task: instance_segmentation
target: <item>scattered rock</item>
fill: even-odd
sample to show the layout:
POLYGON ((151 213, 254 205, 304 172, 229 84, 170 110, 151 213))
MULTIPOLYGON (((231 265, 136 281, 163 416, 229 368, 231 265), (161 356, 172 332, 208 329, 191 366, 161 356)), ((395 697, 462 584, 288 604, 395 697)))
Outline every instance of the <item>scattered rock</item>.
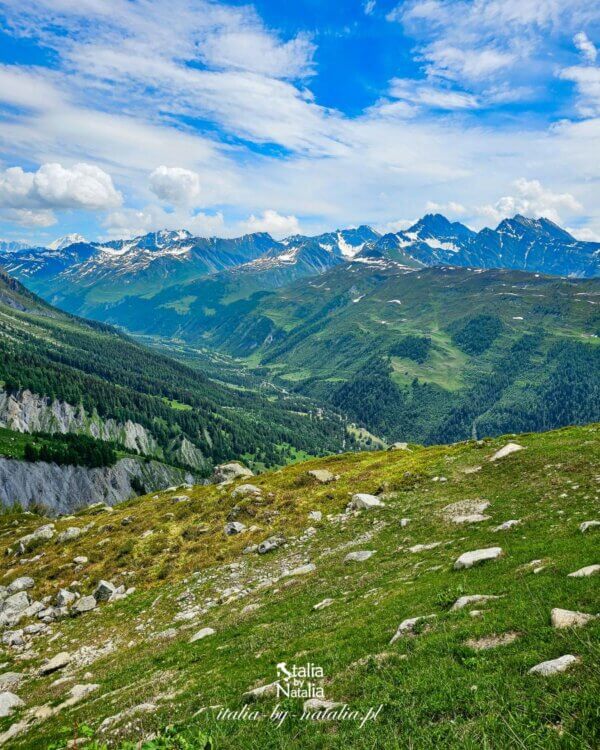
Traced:
POLYGON ((411 546, 408 550, 412 553, 416 553, 427 550, 433 549, 441 545, 441 542, 430 542, 432 543, 419 544, 411 546))
POLYGON ((322 520, 322 512, 320 511, 311 511, 308 513, 308 517, 310 520, 318 522, 322 520))
POLYGON ((588 577, 595 574, 600 572, 600 564, 594 564, 582 568, 572 573, 568 574, 568 577, 588 577))
POLYGON ((595 615, 585 613, 576 611, 572 611, 559 608, 553 608, 551 612, 551 622, 553 627, 559 629, 577 627, 583 626, 595 619, 595 615))
POLYGON ((0 675, 0 691, 12 690, 13 689, 18 688, 19 685, 24 678, 23 674, 16 672, 6 672, 0 675))
POLYGON ((365 561, 376 553, 373 551, 355 551, 347 554, 343 562, 360 562, 365 561))
POLYGON ((475 650, 485 650, 509 644, 515 641, 519 637, 519 633, 513 631, 509 631, 495 636, 494 634, 477 639, 470 639, 465 642, 467 646, 475 650))
POLYGON ((189 496, 185 495, 176 495, 171 498, 171 502, 174 504, 185 503, 189 502, 190 500, 189 496))
POLYGON ((326 598, 312 607, 313 610, 318 611, 322 609, 326 608, 332 605, 334 601, 334 599, 330 598, 326 598))
POLYGON ((507 521, 506 521, 493 529, 494 532, 504 531, 519 525, 521 524, 521 519, 512 519, 507 521))
POLYGON ((409 447, 407 442, 396 442, 389 446, 388 450, 397 450, 410 451, 409 447))
POLYGON ((495 461, 503 458, 516 452, 520 451, 524 449, 524 447, 516 443, 508 443, 507 445, 500 449, 490 457, 490 461, 495 461))
POLYGON ((212 478, 213 483, 221 484, 225 482, 230 482, 238 478, 254 476, 253 472, 239 462, 232 462, 220 465, 219 465, 214 468, 212 478))
POLYGON ((80 598, 73 606, 71 610, 73 614, 82 614, 90 611, 96 608, 97 604, 97 600, 93 595, 89 595, 80 598))
POLYGON ((482 514, 490 505, 489 501, 483 500, 464 500, 445 506, 442 510, 442 514, 447 521, 457 524, 464 524, 481 522, 489 519, 489 516, 482 514))
POLYGON ((273 696, 277 694, 277 688, 279 683, 277 681, 249 690, 242 695, 246 702, 253 701, 265 697, 273 696))
POLYGON ((234 521, 226 524, 224 528, 224 533, 228 536, 235 535, 245 531, 247 527, 241 522, 234 521))
POLYGON ((176 637, 178 632, 177 628, 169 628, 162 631, 155 633, 149 637, 154 640, 168 640, 176 637))
POLYGON ((587 521, 580 524, 579 529, 582 533, 585 533, 588 529, 598 527, 600 527, 600 521, 596 520, 590 520, 592 521, 587 521))
POLYGON ((193 635, 189 642, 189 643, 193 643, 199 640, 201 640, 216 633, 214 629, 209 627, 205 627, 200 630, 193 635))
POLYGON ((116 588, 112 582, 104 580, 100 580, 95 590, 93 595, 97 602, 104 601, 108 601, 111 597, 116 591, 116 588))
POLYGON ((364 493, 358 493, 353 495, 351 500, 348 506, 348 510, 367 510, 379 507, 384 507, 385 504, 377 497, 373 495, 364 493))
POLYGON ((282 545, 284 541, 283 537, 277 536, 272 536, 262 542, 258 544, 257 550, 260 555, 265 554, 276 549, 282 545))
POLYGON ((407 527, 410 522, 411 519, 409 518, 402 518, 399 523, 401 528, 403 528, 407 527))
POLYGON ((4 717, 9 716, 15 709, 25 705, 23 701, 15 694, 9 691, 0 693, 0 717, 4 717))
POLYGON ((321 469, 315 469, 307 472, 309 476, 310 476, 317 480, 317 482, 325 484, 335 481, 339 478, 331 472, 327 470, 321 469))
POLYGON ((499 558, 502 554, 502 548, 498 547, 492 547, 468 552, 464 553, 455 561, 454 566, 455 570, 471 568, 472 567, 483 562, 499 558))
POLYGON ((22 613, 27 609, 30 603, 28 595, 25 591, 21 591, 7 597, 0 605, 0 625, 13 624, 17 622, 23 615, 22 613))
POLYGON ((55 601, 56 606, 61 607, 69 606, 71 604, 75 601, 76 597, 74 593, 66 589, 60 589, 56 596, 55 601))
POLYGON ((88 563, 88 558, 84 556, 78 556, 73 559, 74 563, 78 565, 83 565, 88 563))
POLYGON ((14 594, 20 592, 28 590, 34 587, 35 583, 33 578, 25 576, 14 580, 8 585, 7 590, 8 595, 14 594))
POLYGON ((239 614, 243 615, 248 614, 257 610, 261 608, 261 605, 257 603, 251 603, 242 608, 241 613, 239 614))
POLYGON ((390 646, 392 644, 402 637, 409 635, 414 634, 415 627, 420 621, 431 619, 436 617, 435 613, 427 616, 422 616, 406 619, 400 623, 396 632, 390 642, 390 646))
POLYGON ((55 656, 40 667, 39 671, 40 675, 46 675, 64 668, 71 662, 71 655, 67 652, 61 652, 55 656))
POLYGON ((71 700, 73 703, 81 700, 91 693, 98 689, 100 687, 99 684, 76 684, 70 689, 71 700))
POLYGON ((18 547, 17 548, 19 554, 23 554, 40 542, 45 541, 49 541, 54 536, 55 530, 55 524, 48 524, 37 528, 34 532, 33 532, 20 538, 17 542, 18 547))
POLYGON ((252 484, 242 484, 235 488, 231 494, 233 498, 242 497, 260 497, 262 493, 262 489, 257 486, 252 484))
POLYGON ((68 527, 67 529, 59 533, 57 537, 57 543, 65 543, 76 539, 81 536, 83 532, 81 528, 75 527, 68 527))
POLYGON ((282 577, 288 577, 300 575, 305 575, 314 572, 316 569, 316 564, 310 563, 290 570, 286 570, 282 575, 282 577))
POLYGON ((456 611, 468 606, 473 603, 478 603, 492 600, 496 600, 500 598, 499 596, 495 595, 468 595, 459 597, 451 607, 451 611, 456 611))
POLYGON ((568 654, 552 660, 545 661, 533 667, 529 670, 529 674, 539 674, 545 676, 550 676, 555 674, 564 672, 576 663, 580 661, 579 657, 568 654))

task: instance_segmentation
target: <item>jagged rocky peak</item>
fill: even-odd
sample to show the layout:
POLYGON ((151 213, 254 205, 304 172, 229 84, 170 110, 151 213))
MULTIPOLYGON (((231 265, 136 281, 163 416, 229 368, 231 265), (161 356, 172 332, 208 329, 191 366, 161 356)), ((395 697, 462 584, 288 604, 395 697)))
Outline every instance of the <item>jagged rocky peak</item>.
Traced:
POLYGON ((565 242, 576 242, 575 238, 568 232, 550 220, 544 217, 536 219, 517 214, 512 219, 504 219, 498 226, 495 231, 502 234, 508 234, 517 237, 524 237, 530 235, 539 238, 558 240, 565 242))
POLYGON ((460 222, 451 222, 446 217, 438 213, 436 214, 427 214, 402 234, 404 234, 409 237, 414 234, 420 238, 431 237, 435 237, 439 239, 454 238, 467 239, 476 234, 460 222))

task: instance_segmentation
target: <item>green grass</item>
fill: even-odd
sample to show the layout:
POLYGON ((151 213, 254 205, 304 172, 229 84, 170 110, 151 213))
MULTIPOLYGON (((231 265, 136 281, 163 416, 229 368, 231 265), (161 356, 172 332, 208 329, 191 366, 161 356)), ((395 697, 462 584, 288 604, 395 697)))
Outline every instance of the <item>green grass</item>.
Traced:
MULTIPOLYGON (((219 750, 302 750, 362 748, 502 750, 513 747, 540 750, 594 750, 600 742, 598 715, 600 619, 578 630, 555 630, 549 623, 553 606, 593 613, 600 612, 598 578, 569 579, 566 574, 597 561, 598 532, 579 533, 579 523, 596 517, 600 490, 600 427, 595 425, 515 438, 527 449, 493 464, 487 459, 510 438, 400 451, 342 455, 292 466, 253 479, 263 490, 262 501, 241 501, 213 486, 193 489, 190 503, 172 505, 169 492, 128 502, 103 517, 79 514, 76 523, 96 522, 88 534, 68 546, 46 543, 42 560, 14 568, 14 557, 3 557, 4 583, 21 574, 36 578, 35 596, 49 594, 78 577, 86 594, 101 576, 137 585, 136 593, 124 601, 100 606, 99 613, 62 621, 51 644, 40 638, 30 659, 18 663, 7 651, 7 670, 33 669, 47 656, 83 645, 101 646, 111 640, 115 650, 73 670, 73 681, 53 686, 56 676, 29 678, 18 691, 28 708, 63 701, 72 683, 93 682, 101 686, 88 699, 45 720, 10 741, 10 748, 34 750, 73 736, 74 722, 89 724, 99 742, 139 741, 171 724, 210 735, 219 750), (324 669, 326 697, 360 710, 383 703, 379 720, 359 729, 355 722, 305 722, 289 717, 279 729, 270 722, 218 721, 210 705, 241 709, 243 691, 275 680, 277 662, 318 664, 324 669), (450 525, 439 511, 447 504, 469 498, 489 499, 491 521, 465 526, 450 525), (173 620, 186 590, 199 607, 235 582, 248 592, 243 598, 211 607, 191 622, 173 620), (453 561, 464 551, 499 545, 505 551, 501 559, 464 571, 453 571, 453 561), (532 665, 570 652, 582 661, 567 673, 549 679, 527 674, 532 665), (386 493, 386 508, 340 517, 352 492, 386 493), (227 515, 236 503, 249 512, 257 531, 227 538, 222 531, 227 515), (289 546, 265 556, 241 555, 242 548, 273 533, 285 533, 289 546), (475 592, 503 597, 477 607, 480 617, 449 609, 458 596, 475 592), (417 635, 388 644, 399 623, 407 617, 437 614, 417 635), (513 643, 486 651, 472 651, 466 640, 509 631, 520 634, 513 643), (316 572, 258 587, 258 581, 309 560, 316 564, 316 572), (105 718, 151 701, 157 710, 116 720, 107 733, 98 729, 105 718), (308 468, 329 468, 340 479, 322 486, 307 476, 308 468), (351 548, 377 551, 367 562, 347 564, 343 558, 351 548), (190 635, 208 625, 217 635, 190 645, 190 635), (89 555, 90 563, 76 573, 69 562, 75 554, 89 555), (179 631, 173 640, 159 641, 150 636, 174 625, 179 631), (513 517, 523 522, 511 531, 493 532, 494 526, 513 517), (442 543, 435 548, 411 554, 411 545, 434 541, 442 543), (335 599, 331 607, 315 612, 312 606, 327 597, 335 599), (297 541, 310 524, 318 530, 307 542, 297 541), (309 521, 309 510, 322 510, 323 521, 309 521), (241 609, 252 602, 261 608, 243 615, 241 609), (399 525, 401 517, 412 518, 407 528, 399 525), (534 574, 533 559, 543 570, 534 574), (463 471, 481 465, 475 474, 463 471)), ((31 516, 8 515, 0 520, 0 533, 6 544, 42 522, 31 516)), ((277 701, 267 698, 255 704, 258 711, 269 714, 277 701)), ((297 714, 302 701, 290 700, 284 706, 297 714)), ((16 717, 1 719, 2 732, 16 717)))

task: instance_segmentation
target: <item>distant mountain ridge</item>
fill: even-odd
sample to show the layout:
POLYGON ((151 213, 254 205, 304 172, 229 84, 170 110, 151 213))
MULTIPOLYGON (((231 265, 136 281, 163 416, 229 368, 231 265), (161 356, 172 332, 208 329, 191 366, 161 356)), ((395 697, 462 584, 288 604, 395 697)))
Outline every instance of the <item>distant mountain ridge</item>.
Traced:
POLYGON ((393 265, 412 270, 424 267, 449 265, 461 267, 502 268, 581 278, 600 277, 600 243, 580 241, 546 218, 532 219, 520 215, 504 220, 494 229, 485 228, 477 233, 459 222, 452 222, 440 214, 428 214, 407 229, 382 235, 367 225, 312 236, 296 235, 277 241, 266 233, 254 233, 231 239, 195 237, 186 230, 154 232, 128 240, 114 240, 102 243, 80 241, 78 234, 53 242, 54 248, 5 249, 1 261, 6 270, 48 301, 71 312, 105 319, 103 310, 128 298, 147 298, 173 287, 216 275, 227 284, 258 291, 280 287, 304 277, 318 275, 340 264, 362 263, 382 267, 393 265), (78 240, 68 245, 69 237, 78 240))

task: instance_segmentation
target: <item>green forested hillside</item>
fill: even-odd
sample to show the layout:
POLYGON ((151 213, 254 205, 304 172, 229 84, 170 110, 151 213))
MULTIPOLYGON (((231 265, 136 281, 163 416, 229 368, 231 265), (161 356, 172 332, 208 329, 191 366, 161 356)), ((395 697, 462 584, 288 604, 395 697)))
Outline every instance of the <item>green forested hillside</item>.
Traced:
MULTIPOLYGON (((267 369, 271 377, 288 389, 334 405, 348 417, 389 440, 433 442, 526 429, 546 429, 600 418, 600 281, 555 278, 516 271, 433 268, 406 274, 393 267, 379 267, 355 263, 331 270, 315 279, 301 281, 273 292, 227 297, 215 279, 196 283, 196 289, 210 292, 205 312, 198 313, 199 298, 194 307, 173 308, 157 327, 151 322, 168 303, 166 297, 148 301, 141 329, 167 335, 175 333, 187 344, 213 346, 267 369)), ((139 323, 131 317, 128 323, 136 331, 139 323)))
POLYGON ((27 292, 16 282, 2 274, 0 278, 0 379, 9 392, 26 388, 34 393, 85 407, 88 412, 97 411, 100 416, 122 422, 129 420, 142 424, 157 439, 165 459, 184 436, 201 450, 207 459, 216 461, 243 456, 259 465, 272 465, 292 460, 300 453, 314 455, 338 449, 342 445, 344 430, 339 418, 329 412, 317 412, 316 407, 305 398, 275 392, 266 397, 251 389, 234 388, 212 381, 198 371, 135 343, 103 324, 92 323, 61 313, 27 292))

